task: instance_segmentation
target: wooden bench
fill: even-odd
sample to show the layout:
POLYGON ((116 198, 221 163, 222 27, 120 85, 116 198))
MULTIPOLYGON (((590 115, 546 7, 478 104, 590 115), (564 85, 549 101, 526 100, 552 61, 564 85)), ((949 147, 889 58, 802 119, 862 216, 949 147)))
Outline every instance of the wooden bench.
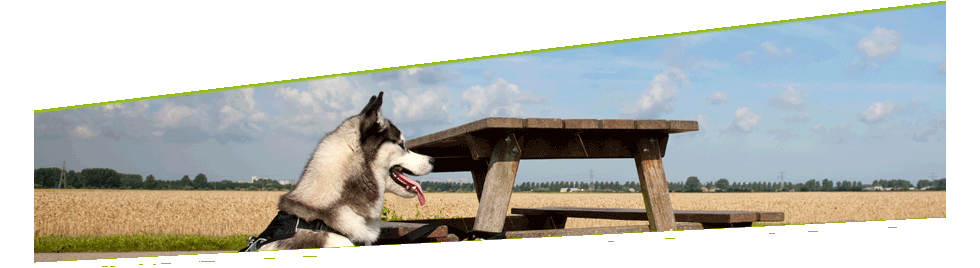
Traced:
MULTIPOLYGON (((634 220, 638 221, 647 220, 646 210, 642 209, 607 208, 554 207, 544 207, 542 208, 515 208, 511 209, 511 214, 519 214, 530 217, 544 217, 549 218, 538 220, 551 222, 557 230, 564 228, 564 223, 568 217, 580 218, 626 220, 634 220)), ((780 212, 731 211, 674 210, 674 217, 678 223, 682 222, 699 223, 701 227, 706 229, 715 228, 742 227, 750 227, 753 222, 764 221, 784 221, 784 214, 780 212)))
MULTIPOLYGON (((381 230, 378 241, 374 244, 382 245, 387 244, 395 244, 397 239, 420 227, 426 225, 426 223, 396 222, 383 221, 381 224, 381 230)), ((449 236, 448 228, 445 226, 440 226, 427 236, 424 240, 418 242, 440 242, 452 240, 449 236)))
POLYGON ((448 172, 469 171, 472 175, 479 205, 473 229, 490 232, 498 232, 503 229, 508 207, 520 159, 597 159, 620 158, 634 159, 651 230, 663 231, 677 228, 671 207, 661 158, 665 156, 669 134, 698 131, 698 121, 654 120, 524 118, 486 118, 446 130, 409 140, 406 146, 415 152, 435 157, 434 172, 448 172))
MULTIPOLYGON (((662 159, 665 155, 669 135, 699 130, 698 121, 659 120, 597 119, 517 118, 491 118, 482 119, 407 141, 406 146, 413 151, 433 157, 435 161, 433 172, 452 172, 467 171, 471 173, 479 206, 475 218, 402 221, 411 224, 439 223, 461 229, 494 232, 507 231, 507 237, 526 237, 677 230, 750 226, 753 221, 782 220, 782 213, 757 212, 687 211, 672 210, 662 159), (512 213, 519 216, 507 216, 511 196, 520 161, 528 159, 607 159, 612 158, 634 159, 645 209, 542 208, 538 209, 515 209, 512 213), (648 224, 635 226, 565 229, 564 224, 567 217, 647 220, 648 224)), ((432 235, 433 239, 450 239, 451 235, 442 238, 432 235)))

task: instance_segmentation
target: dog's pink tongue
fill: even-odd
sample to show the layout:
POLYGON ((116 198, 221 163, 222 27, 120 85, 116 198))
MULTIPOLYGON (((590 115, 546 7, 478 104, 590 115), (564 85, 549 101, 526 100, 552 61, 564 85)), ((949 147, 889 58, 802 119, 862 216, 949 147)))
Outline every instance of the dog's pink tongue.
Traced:
POLYGON ((408 187, 410 188, 414 188, 414 190, 417 194, 418 200, 419 198, 420 205, 424 206, 425 202, 425 198, 422 190, 420 185, 416 182, 410 179, 401 173, 395 172, 395 175, 403 182, 414 187, 408 187))

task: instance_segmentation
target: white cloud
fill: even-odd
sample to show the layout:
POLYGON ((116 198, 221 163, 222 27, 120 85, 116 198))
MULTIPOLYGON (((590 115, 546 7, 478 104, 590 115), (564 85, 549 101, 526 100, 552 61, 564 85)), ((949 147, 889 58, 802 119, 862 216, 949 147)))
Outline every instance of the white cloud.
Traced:
POLYGON ((723 92, 714 92, 712 95, 707 98, 707 102, 712 105, 719 105, 727 103, 729 96, 727 93, 723 92))
POLYGON ((896 30, 890 30, 880 27, 876 27, 871 33, 871 35, 865 37, 858 41, 856 48, 864 56, 875 59, 885 60, 892 55, 896 54, 900 51, 902 44, 902 33, 896 30))
POLYGON ((199 127, 203 130, 208 130, 207 126, 209 121, 204 110, 199 108, 197 109, 182 105, 177 105, 172 102, 167 102, 154 113, 154 122, 156 127, 171 127, 188 126, 199 127))
POLYGON ((748 51, 734 57, 734 61, 745 63, 747 64, 751 62, 751 57, 757 53, 754 51, 748 51))
POLYGON ((254 88, 245 88, 245 89, 228 92, 220 102, 222 105, 219 111, 219 122, 218 131, 246 131, 256 130, 261 131, 262 129, 257 123, 263 122, 268 119, 265 113, 258 110, 254 97, 254 88))
POLYGON ((793 115, 782 119, 782 120, 788 123, 803 123, 808 122, 811 118, 809 114, 805 111, 801 111, 793 115))
POLYGON ((733 126, 737 130, 745 132, 750 132, 754 130, 758 125, 760 121, 761 116, 751 112, 748 107, 742 107, 735 111, 734 114, 736 118, 733 126))
POLYGON ((430 90, 420 94, 416 94, 406 95, 398 93, 393 94, 392 102, 394 106, 391 118, 399 122, 421 121, 432 122, 449 122, 449 108, 452 106, 451 101, 446 94, 446 90, 430 90))
POLYGON ((636 117, 641 119, 650 118, 658 118, 662 115, 669 113, 673 111, 673 102, 677 95, 679 86, 686 86, 689 82, 687 76, 679 69, 672 67, 662 73, 655 76, 643 93, 635 103, 635 106, 627 106, 622 109, 622 113, 632 117, 636 117))
POLYGON ((473 86, 462 93, 463 104, 470 108, 466 117, 482 117, 487 116, 520 117, 524 115, 523 104, 539 103, 545 100, 540 97, 534 96, 529 92, 521 92, 516 84, 511 84, 502 78, 498 78, 498 80, 486 87, 478 86, 473 86))
POLYGON ((233 123, 240 121, 246 117, 244 113, 233 108, 229 105, 226 105, 221 108, 219 117, 220 121, 218 128, 219 131, 223 131, 227 128, 233 123))
MULTIPOLYGON (((303 91, 293 88, 279 88, 274 95, 286 101, 282 115, 274 117, 275 127, 283 129, 294 134, 306 136, 320 136, 333 129, 343 120, 360 112, 371 95, 363 89, 352 83, 344 77, 313 80, 307 83, 309 91, 303 91)), ((248 119, 261 121, 266 115, 251 114, 248 119)), ((390 94, 383 99, 390 105, 391 98, 390 94)))
POLYGON ((857 116, 858 120, 867 124, 875 124, 880 123, 888 119, 905 110, 913 109, 918 106, 919 102, 913 98, 908 105, 899 104, 893 104, 889 101, 881 102, 872 102, 866 110, 857 116))
POLYGON ((794 110, 803 111, 805 108, 806 95, 805 97, 801 92, 797 90, 792 87, 787 87, 787 89, 778 95, 770 97, 768 101, 769 104, 777 108, 785 110, 794 110))
POLYGON ((276 97, 279 97, 291 103, 295 108, 303 110, 309 110, 306 112, 317 113, 323 112, 320 106, 313 97, 313 94, 309 92, 301 92, 297 89, 289 88, 279 88, 275 94, 276 97))
POLYGON ((880 27, 876 27, 869 36, 867 36, 858 41, 855 48, 859 53, 861 58, 851 63, 845 65, 845 70, 852 72, 862 72, 866 70, 873 71, 878 69, 881 64, 891 56, 899 53, 901 49, 903 41, 901 32, 894 30, 890 30, 880 27))
POLYGON ((394 89, 406 91, 417 88, 421 85, 434 85, 449 81, 454 80, 462 76, 462 73, 457 70, 444 70, 438 67, 417 67, 384 72, 372 73, 370 76, 372 80, 378 82, 379 85, 392 85, 396 87, 394 89))
POLYGON ((99 131, 97 130, 84 125, 78 125, 73 129, 72 134, 73 134, 77 137, 83 139, 91 139, 96 137, 99 135, 99 131))
POLYGON ((142 115, 149 109, 149 105, 147 101, 139 101, 135 102, 114 104, 109 104, 101 106, 100 107, 105 113, 106 116, 113 116, 116 112, 130 118, 138 117, 142 115))
POLYGON ((773 42, 769 41, 762 43, 761 45, 771 56, 776 57, 785 57, 790 56, 794 54, 794 52, 792 49, 788 48, 781 49, 776 46, 773 42))

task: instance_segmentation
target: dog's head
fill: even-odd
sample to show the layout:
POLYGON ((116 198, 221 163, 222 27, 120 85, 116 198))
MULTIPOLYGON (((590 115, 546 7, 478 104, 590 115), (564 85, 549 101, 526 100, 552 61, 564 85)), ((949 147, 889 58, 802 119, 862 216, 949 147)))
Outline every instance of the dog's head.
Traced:
POLYGON ((418 197, 420 204, 424 205, 425 201, 421 186, 416 182, 408 178, 405 174, 416 176, 426 175, 432 171, 434 159, 428 156, 415 153, 406 148, 406 142, 400 130, 387 119, 382 116, 380 110, 382 103, 383 91, 377 96, 372 96, 368 103, 358 116, 360 120, 360 143, 370 167, 379 181, 384 180, 385 191, 393 193, 404 198, 411 198, 418 197))

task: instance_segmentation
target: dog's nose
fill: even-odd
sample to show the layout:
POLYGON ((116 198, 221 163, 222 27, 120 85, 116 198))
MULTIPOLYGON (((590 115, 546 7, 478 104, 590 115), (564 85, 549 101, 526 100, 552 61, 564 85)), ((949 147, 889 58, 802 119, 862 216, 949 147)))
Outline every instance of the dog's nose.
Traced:
POLYGON ((434 165, 435 161, 436 160, 432 157, 429 157, 428 161, 430 165, 434 165))

